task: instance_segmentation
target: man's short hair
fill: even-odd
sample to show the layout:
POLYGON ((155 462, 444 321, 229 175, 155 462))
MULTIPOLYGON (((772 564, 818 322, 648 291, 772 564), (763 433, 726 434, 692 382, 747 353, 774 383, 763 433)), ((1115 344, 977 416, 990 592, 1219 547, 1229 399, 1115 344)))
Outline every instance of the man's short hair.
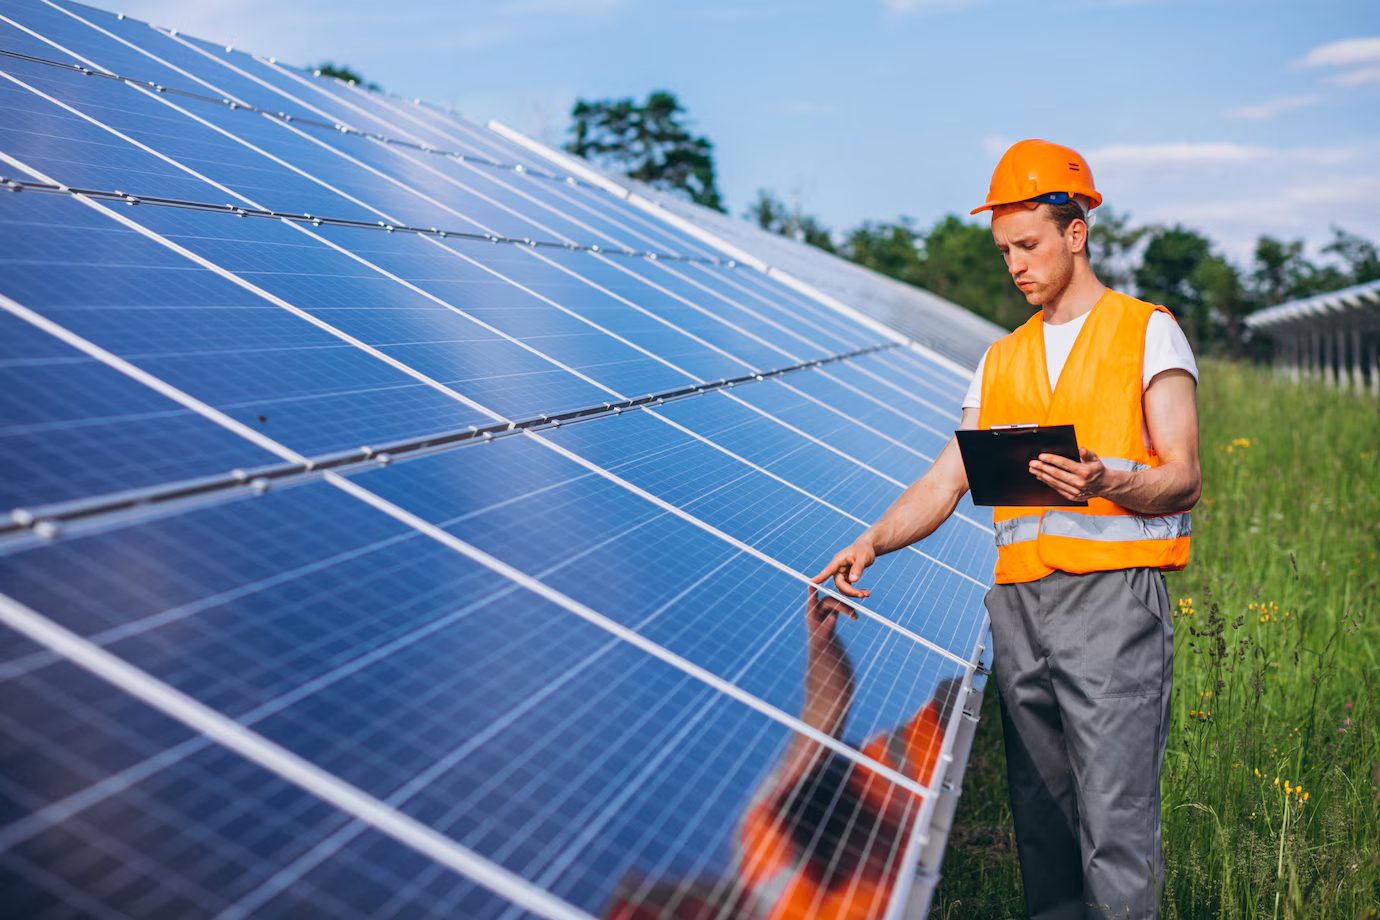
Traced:
POLYGON ((1072 198, 1063 204, 1057 205, 1049 204, 1040 205, 1055 224, 1061 236, 1075 220, 1087 221, 1087 213, 1086 206, 1075 198, 1072 198))

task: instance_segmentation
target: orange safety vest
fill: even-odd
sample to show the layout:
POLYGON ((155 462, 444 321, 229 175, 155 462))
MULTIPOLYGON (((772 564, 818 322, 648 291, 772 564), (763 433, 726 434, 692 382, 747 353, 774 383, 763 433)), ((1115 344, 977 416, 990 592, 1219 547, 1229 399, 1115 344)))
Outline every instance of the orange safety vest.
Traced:
MULTIPOLYGON (((1091 309, 1052 392, 1049 385, 1041 313, 991 346, 984 363, 979 427, 1027 424, 1075 424, 1079 446, 1094 451, 1108 468, 1135 471, 1158 466, 1161 460, 1143 439, 1143 365, 1147 326, 1152 312, 1167 310, 1109 289, 1091 309)), ((1033 582, 1055 571, 1082 573, 1137 567, 1178 570, 1188 563, 1191 522, 1189 512, 1150 516, 1137 514, 1106 499, 1092 497, 1086 507, 996 507, 994 516, 998 554, 994 580, 999 584, 1033 582)))

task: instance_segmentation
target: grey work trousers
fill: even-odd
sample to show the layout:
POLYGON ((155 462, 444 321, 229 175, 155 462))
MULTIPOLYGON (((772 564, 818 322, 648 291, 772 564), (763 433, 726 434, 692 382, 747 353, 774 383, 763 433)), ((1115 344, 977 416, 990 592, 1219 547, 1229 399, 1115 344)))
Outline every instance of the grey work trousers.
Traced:
POLYGON ((1169 603, 1163 576, 1155 569, 1137 568, 1077 575, 1057 571, 1035 582, 993 586, 986 600, 992 623, 995 678, 1001 699, 1010 796, 1028 912, 1032 918, 1156 918, 1163 880, 1159 783, 1168 727, 1173 649, 1169 603))

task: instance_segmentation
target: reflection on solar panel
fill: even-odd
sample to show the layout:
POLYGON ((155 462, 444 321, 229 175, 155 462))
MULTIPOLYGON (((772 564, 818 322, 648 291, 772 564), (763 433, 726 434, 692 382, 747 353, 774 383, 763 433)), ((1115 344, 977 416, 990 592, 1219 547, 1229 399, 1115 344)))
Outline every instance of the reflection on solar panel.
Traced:
POLYGON ((4 517, 0 529, 0 902, 12 916, 789 916, 899 916, 929 903, 980 694, 991 530, 968 503, 933 539, 880 560, 866 608, 808 591, 808 577, 892 501, 945 443, 965 381, 951 366, 799 288, 791 288, 495 134, 449 115, 72 3, 2 0, 0 13, 0 341, 4 517))

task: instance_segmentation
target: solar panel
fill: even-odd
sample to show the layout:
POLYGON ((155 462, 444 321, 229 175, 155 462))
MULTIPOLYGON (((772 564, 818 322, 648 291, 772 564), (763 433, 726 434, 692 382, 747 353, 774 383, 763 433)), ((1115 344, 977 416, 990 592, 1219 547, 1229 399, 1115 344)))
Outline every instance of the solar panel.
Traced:
POLYGON ((822 916, 923 914, 934 884, 984 678, 985 592, 993 559, 989 522, 969 503, 930 540, 878 560, 863 606, 809 590, 809 576, 898 496, 945 444, 965 382, 952 366, 800 285, 790 286, 502 135, 430 106, 381 95, 75 3, 2 0, 0 13, 0 433, 0 901, 22 916, 771 916, 809 909, 822 916))
MULTIPOLYGON (((816 293, 843 303, 861 315, 894 328, 942 356, 968 368, 976 364, 988 345, 1006 333, 1001 327, 926 290, 903 283, 798 240, 767 231, 747 221, 738 220, 632 179, 601 173, 503 125, 494 122, 493 128, 528 151, 534 151, 558 164, 598 177, 599 184, 647 211, 717 240, 725 252, 744 254, 774 277, 802 282, 816 293)), ((810 309, 805 302, 796 301, 797 308, 810 309)))

